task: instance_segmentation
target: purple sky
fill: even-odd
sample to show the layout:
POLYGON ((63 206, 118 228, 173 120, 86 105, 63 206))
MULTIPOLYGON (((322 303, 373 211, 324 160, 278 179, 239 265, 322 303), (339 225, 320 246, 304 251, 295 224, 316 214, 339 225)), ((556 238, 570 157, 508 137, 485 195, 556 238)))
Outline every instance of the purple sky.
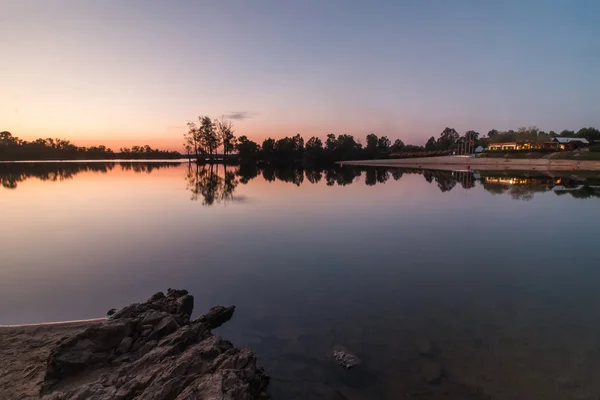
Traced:
POLYGON ((471 128, 483 132, 534 125, 545 130, 578 129, 585 126, 600 126, 600 2, 594 0, 486 1, 345 1, 327 0, 279 1, 29 0, 0 0, 0 128, 27 139, 38 137, 64 137, 80 143, 107 143, 114 147, 135 142, 179 149, 186 121, 203 114, 214 116, 227 115, 235 118, 236 132, 257 139, 295 134, 324 136, 328 133, 349 133, 363 137, 370 132, 421 145, 449 125, 461 132, 471 128))

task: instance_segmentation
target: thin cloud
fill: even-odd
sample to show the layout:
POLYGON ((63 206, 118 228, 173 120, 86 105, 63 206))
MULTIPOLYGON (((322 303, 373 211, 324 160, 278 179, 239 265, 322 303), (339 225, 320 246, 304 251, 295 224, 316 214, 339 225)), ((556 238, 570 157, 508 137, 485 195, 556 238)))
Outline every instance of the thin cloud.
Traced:
POLYGON ((251 118, 257 115, 257 113, 250 112, 246 111, 243 111, 239 112, 231 112, 227 114, 224 115, 225 118, 235 120, 243 120, 251 118))

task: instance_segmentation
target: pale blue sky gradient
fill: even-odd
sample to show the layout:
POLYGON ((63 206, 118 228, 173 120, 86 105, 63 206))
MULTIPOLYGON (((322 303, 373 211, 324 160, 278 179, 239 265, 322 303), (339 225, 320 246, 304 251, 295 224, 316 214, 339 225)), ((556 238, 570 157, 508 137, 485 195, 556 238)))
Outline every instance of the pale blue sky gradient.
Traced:
POLYGON ((202 113, 214 116, 239 112, 243 118, 235 121, 237 133, 257 139, 300 133, 304 136, 349 133, 362 136, 370 132, 420 144, 450 125, 460 131, 506 129, 535 125, 545 130, 578 129, 585 126, 600 126, 600 0, 528 1, 341 1, 325 0, 282 1, 0 0, 0 127, 24 138, 58 136, 81 142, 127 143, 133 141, 178 148, 186 121, 202 113))

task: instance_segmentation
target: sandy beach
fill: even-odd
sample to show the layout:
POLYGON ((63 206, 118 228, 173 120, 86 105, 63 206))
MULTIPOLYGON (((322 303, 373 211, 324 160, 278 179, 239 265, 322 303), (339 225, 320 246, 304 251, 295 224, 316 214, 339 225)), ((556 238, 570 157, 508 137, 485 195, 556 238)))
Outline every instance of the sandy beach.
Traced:
POLYGON ((464 170, 468 169, 481 170, 541 170, 550 171, 581 170, 596 171, 600 170, 600 161, 588 160, 576 161, 578 160, 565 160, 542 158, 544 159, 523 159, 501 158, 476 158, 461 156, 446 156, 442 157, 412 158, 398 159, 347 161, 339 163, 343 165, 354 165, 377 166, 396 167, 419 168, 445 170, 464 170))
POLYGON ((38 399, 45 372, 48 356, 55 343, 65 336, 69 335, 90 325, 100 323, 104 318, 91 320, 14 326, 0 326, 0 358, 2 362, 0 366, 0 399, 38 399))

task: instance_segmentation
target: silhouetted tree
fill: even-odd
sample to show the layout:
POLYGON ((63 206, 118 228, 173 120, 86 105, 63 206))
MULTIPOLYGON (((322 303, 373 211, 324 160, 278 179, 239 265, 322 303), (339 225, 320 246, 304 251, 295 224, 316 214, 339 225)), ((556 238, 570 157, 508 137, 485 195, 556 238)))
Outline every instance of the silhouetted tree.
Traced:
POLYGON ((575 137, 575 132, 572 130, 564 130, 560 133, 560 137, 575 137))
POLYGON ((429 151, 433 151, 436 150, 436 140, 433 136, 431 137, 430 137, 426 143, 425 148, 425 150, 429 151))
POLYGON ((312 136, 306 143, 305 152, 306 158, 311 161, 314 162, 322 158, 323 156, 323 145, 321 140, 317 137, 312 136))
POLYGON ((446 127, 437 140, 436 145, 437 150, 448 150, 456 143, 460 136, 455 129, 446 127))
POLYGON ((227 157, 227 154, 231 153, 235 150, 236 138, 234 134, 233 124, 230 120, 226 120, 222 118, 217 124, 217 134, 223 147, 223 155, 227 157))
POLYGON ((398 139, 396 139, 393 144, 391 148, 391 152, 396 153, 401 152, 405 146, 404 142, 402 140, 398 139))
POLYGON ((271 138, 268 138, 263 141, 262 146, 262 155, 263 159, 268 160, 272 160, 276 158, 275 145, 275 140, 271 138))
POLYGON ((260 149, 259 145, 255 142, 249 139, 245 135, 238 137, 237 150, 239 155, 242 160, 255 160, 258 154, 260 149))
POLYGON ((596 140, 600 140, 600 130, 597 129, 592 127, 588 127, 586 128, 582 128, 576 133, 576 137, 589 139, 588 140, 591 142, 596 140))
POLYGON ((370 133, 372 134, 367 135, 366 140, 366 148, 365 148, 367 155, 367 157, 374 158, 376 157, 378 153, 378 148, 379 140, 376 134, 370 133))

